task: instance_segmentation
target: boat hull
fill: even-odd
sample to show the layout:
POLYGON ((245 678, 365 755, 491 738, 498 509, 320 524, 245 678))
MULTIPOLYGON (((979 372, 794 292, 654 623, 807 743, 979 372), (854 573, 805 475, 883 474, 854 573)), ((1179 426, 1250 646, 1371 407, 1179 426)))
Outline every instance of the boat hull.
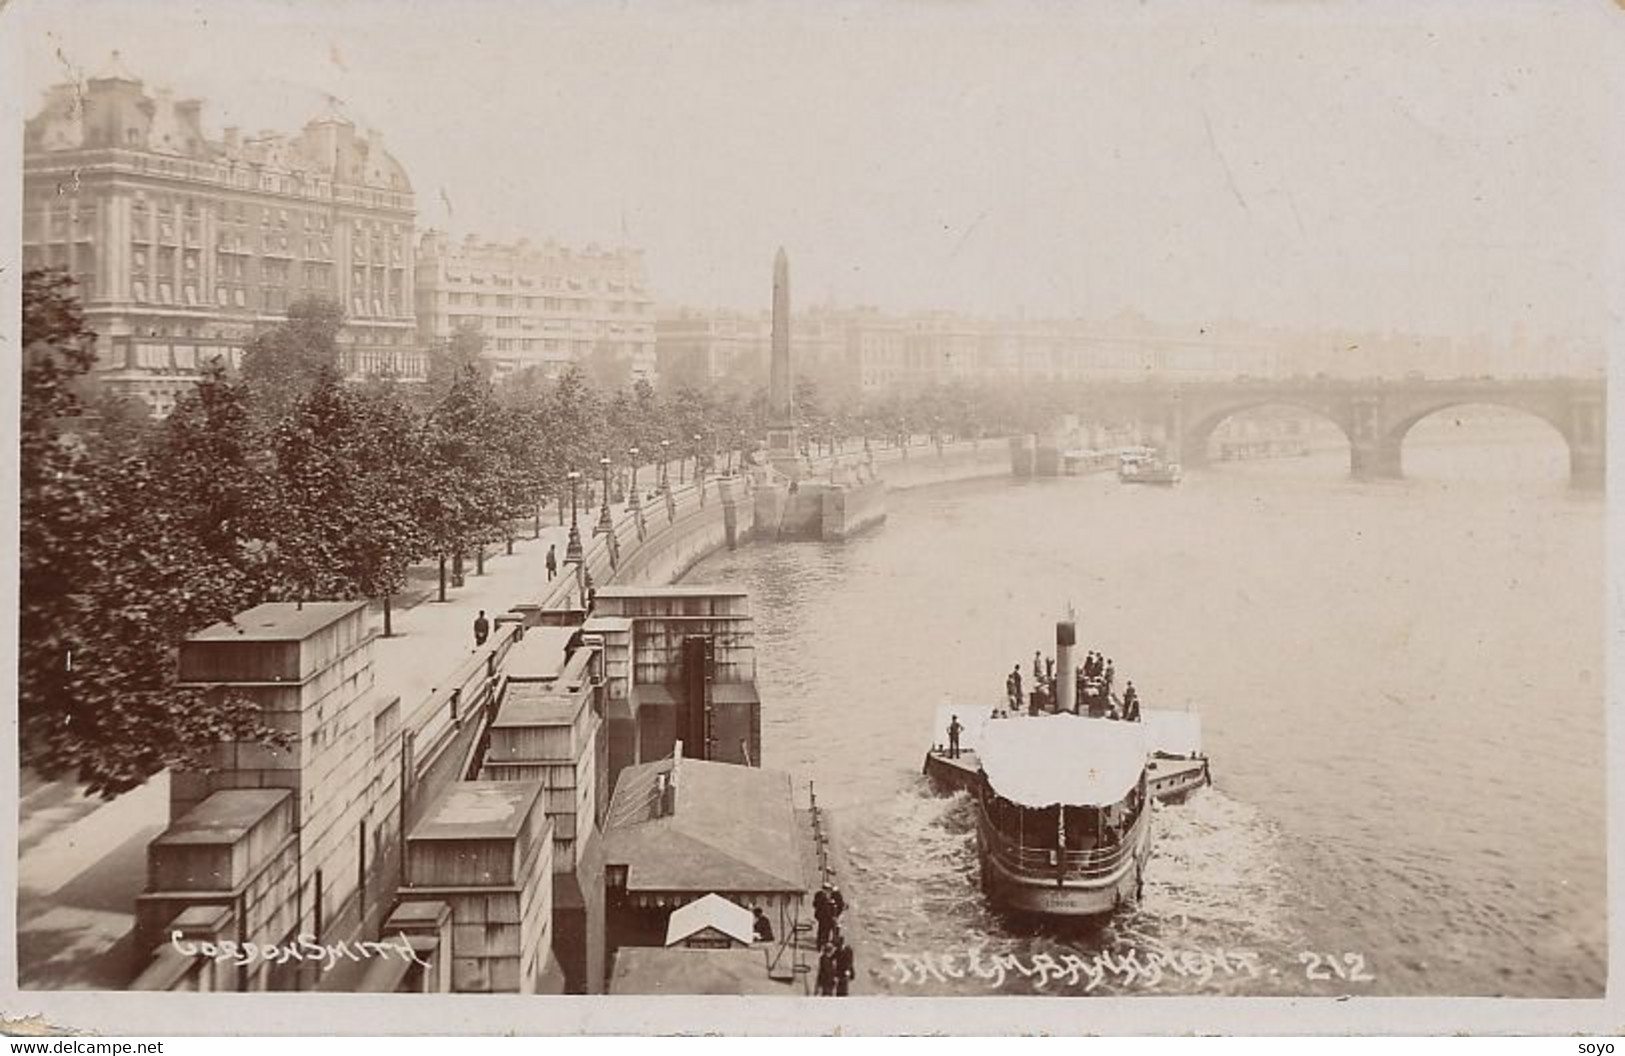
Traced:
POLYGON ((992 905, 1007 912, 1067 918, 1090 918, 1106 916, 1138 902, 1142 891, 1144 869, 1151 847, 1150 818, 1137 827, 1133 851, 1125 856, 1118 867, 1105 875, 1086 879, 1060 878, 1015 871, 992 851, 985 828, 989 822, 979 816, 978 835, 978 858, 983 891, 992 905))

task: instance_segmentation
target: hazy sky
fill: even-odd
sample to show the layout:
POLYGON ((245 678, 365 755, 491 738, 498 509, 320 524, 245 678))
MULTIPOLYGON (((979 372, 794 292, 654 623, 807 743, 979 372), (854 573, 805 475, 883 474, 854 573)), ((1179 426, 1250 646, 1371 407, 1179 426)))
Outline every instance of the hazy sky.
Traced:
POLYGON ((654 293, 664 302, 766 309, 775 246, 790 250, 796 300, 1103 318, 1126 308, 1192 326, 1235 318, 1279 325, 1504 334, 1514 326, 1593 341, 1619 323, 1618 206, 1623 11, 1606 3, 1423 5, 1285 3, 995 4, 685 4, 286 2, 110 3, 26 1, 1 18, 25 35, 29 114, 47 84, 97 72, 115 47, 137 77, 206 99, 205 124, 295 130, 331 93, 359 124, 376 126, 415 182, 421 224, 483 235, 644 246, 654 293))

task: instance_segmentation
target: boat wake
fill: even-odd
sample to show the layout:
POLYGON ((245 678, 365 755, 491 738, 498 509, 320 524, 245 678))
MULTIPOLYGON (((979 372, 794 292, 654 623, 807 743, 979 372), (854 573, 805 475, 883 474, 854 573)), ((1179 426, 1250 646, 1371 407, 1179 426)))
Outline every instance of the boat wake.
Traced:
POLYGON ((1259 811, 1212 788, 1200 789, 1185 803, 1157 807, 1155 847, 1147 870, 1143 901, 1138 908, 1095 922, 1016 916, 991 910, 978 886, 974 805, 967 795, 938 796, 922 780, 892 799, 848 810, 848 887, 869 939, 867 991, 924 995, 1079 995, 1280 993, 1269 969, 1296 954, 1274 827, 1259 811))

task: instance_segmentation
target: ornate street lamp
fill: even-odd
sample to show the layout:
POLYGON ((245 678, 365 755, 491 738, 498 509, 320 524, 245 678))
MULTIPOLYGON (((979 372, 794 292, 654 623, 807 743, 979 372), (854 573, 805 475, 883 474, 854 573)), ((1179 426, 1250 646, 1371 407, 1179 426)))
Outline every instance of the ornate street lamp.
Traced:
POLYGON ((570 470, 567 474, 571 492, 571 522, 564 562, 580 565, 583 559, 583 550, 578 528, 577 511, 577 491, 581 473, 577 470, 570 470))
POLYGON ((639 448, 634 445, 629 448, 629 453, 631 465, 631 474, 630 489, 631 495, 630 502, 631 508, 635 511, 641 509, 641 501, 637 485, 637 477, 639 453, 639 448))
POLYGON ((599 463, 602 469, 603 491, 599 522, 595 529, 596 533, 610 533, 613 529, 613 525, 609 505, 610 476, 611 460, 606 454, 600 458, 599 463))
POLYGON ((667 439, 660 440, 662 458, 661 462, 660 485, 661 489, 665 490, 669 488, 667 471, 668 469, 670 441, 667 439))

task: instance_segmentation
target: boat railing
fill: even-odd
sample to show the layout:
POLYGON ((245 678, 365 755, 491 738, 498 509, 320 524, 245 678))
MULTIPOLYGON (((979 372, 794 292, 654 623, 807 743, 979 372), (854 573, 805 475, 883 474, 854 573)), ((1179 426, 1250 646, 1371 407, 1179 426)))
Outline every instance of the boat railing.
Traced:
POLYGON ((1133 853, 1140 840, 1143 827, 1149 823, 1149 810, 1142 807, 1135 821, 1118 842, 1109 846, 1079 851, 1026 847, 989 825, 985 826, 990 852, 1014 873, 1052 877, 1059 873, 1064 879, 1093 879, 1108 876, 1117 871, 1133 853))

